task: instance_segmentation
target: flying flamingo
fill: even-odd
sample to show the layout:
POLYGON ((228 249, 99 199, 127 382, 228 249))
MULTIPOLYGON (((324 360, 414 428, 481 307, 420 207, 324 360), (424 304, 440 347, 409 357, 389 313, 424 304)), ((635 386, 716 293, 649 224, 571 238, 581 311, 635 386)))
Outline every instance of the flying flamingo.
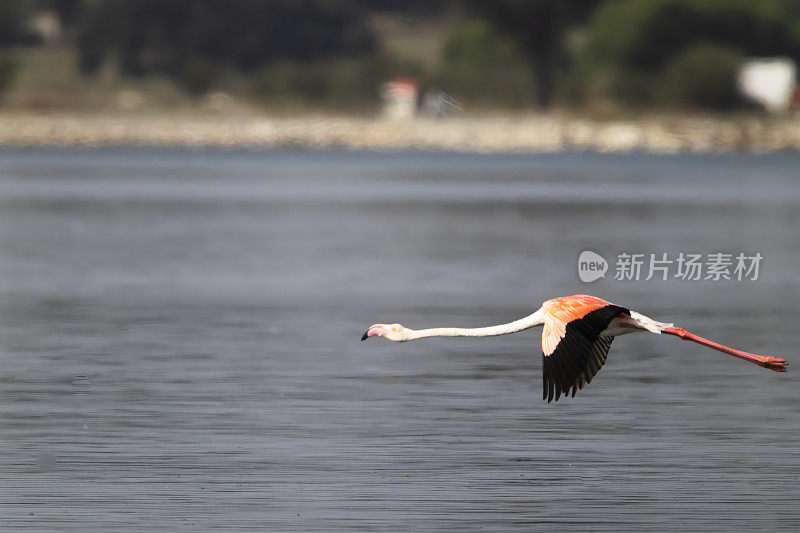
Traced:
POLYGON ((753 354, 725 346, 698 336, 670 323, 658 322, 636 312, 589 295, 575 295, 546 300, 540 309, 528 316, 506 324, 475 328, 438 328, 415 330, 396 324, 373 324, 362 337, 362 341, 372 336, 381 336, 393 341, 404 341, 433 336, 471 336, 478 337, 510 334, 543 324, 542 341, 543 365, 543 398, 549 402, 571 393, 574 398, 575 392, 591 381, 605 362, 614 337, 630 333, 647 331, 657 334, 664 333, 697 343, 777 372, 785 372, 788 362, 782 358, 753 354))

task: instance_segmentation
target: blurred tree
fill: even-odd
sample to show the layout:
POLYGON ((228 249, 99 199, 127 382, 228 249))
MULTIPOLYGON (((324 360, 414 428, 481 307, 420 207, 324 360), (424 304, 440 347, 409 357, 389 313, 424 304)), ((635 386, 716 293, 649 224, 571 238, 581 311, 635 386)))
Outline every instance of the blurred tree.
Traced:
MULTIPOLYGON (((30 3, 25 0, 3 0, 0 4, 0 49, 30 42, 30 35, 26 32, 25 23, 30 3)), ((4 95, 13 84, 18 70, 18 61, 13 51, 1 50, 0 55, 0 95, 4 95)))
POLYGON ((471 103, 478 102, 496 107, 508 105, 515 107, 530 105, 534 93, 531 73, 525 57, 520 51, 517 41, 499 30, 487 20, 477 19, 465 23, 457 27, 448 38, 442 49, 442 65, 438 70, 434 81, 437 86, 461 99, 471 103))
POLYGON ((18 66, 17 61, 12 57, 7 54, 0 54, 0 95, 4 95, 13 84, 17 74, 18 66))
POLYGON ((800 60, 800 20, 797 13, 798 3, 792 0, 674 0, 614 0, 601 5, 592 19, 580 62, 585 79, 607 79, 610 93, 623 101, 646 103, 663 99, 665 79, 682 94, 674 99, 678 102, 711 106, 709 95, 716 92, 725 106, 734 102, 729 93, 735 86, 728 71, 739 67, 730 63, 742 55, 769 56, 787 56, 800 60), (724 96, 720 84, 723 77, 733 84, 724 96), (698 90, 696 97, 689 96, 685 91, 698 90), (715 58, 722 63, 715 66, 715 58), (716 45, 711 48, 702 45, 716 45))
POLYGON ((565 67, 564 40, 568 29, 586 20, 601 0, 494 0, 490 2, 479 0, 472 0, 469 4, 478 13, 489 19, 499 28, 505 31, 517 41, 520 49, 529 61, 535 80, 535 100, 540 108, 548 108, 552 101, 557 75, 565 67))
POLYGON ((366 10, 377 13, 385 13, 409 15, 438 15, 457 5, 457 0, 357 0, 360 5, 366 10))
POLYGON ((94 73, 108 58, 115 58, 123 74, 134 76, 155 73, 162 73, 187 82, 195 92, 207 89, 210 84, 200 80, 204 73, 211 79, 222 69, 249 71, 266 64, 282 60, 309 61, 346 54, 365 54, 375 49, 375 40, 361 12, 344 0, 272 0, 268 2, 244 0, 105 0, 87 5, 87 13, 78 35, 79 65, 83 73, 94 73))
POLYGON ((700 44, 689 48, 676 56, 666 64, 658 86, 658 99, 667 104, 675 104, 685 107, 719 110, 731 109, 743 101, 738 92, 736 85, 736 77, 743 58, 741 54, 731 48, 718 45, 700 44))
POLYGON ((17 44, 25 38, 25 19, 29 2, 25 0, 3 0, 0 4, 0 46, 7 46, 17 44))
POLYGON ((499 32, 494 26, 482 21, 470 21, 457 28, 444 44, 442 55, 447 65, 457 68, 464 68, 484 70, 499 65, 505 65, 517 63, 522 59, 517 45, 515 41, 499 32))
POLYGON ((201 95, 206 93, 213 86, 220 74, 220 70, 217 64, 204 58, 189 58, 180 68, 176 74, 176 79, 181 87, 187 92, 192 95, 201 95))
POLYGON ((796 17, 787 17, 786 8, 790 3, 780 0, 763 0, 756 2, 745 0, 651 0, 644 2, 637 0, 618 0, 604 4, 593 19, 586 49, 597 61, 645 71, 658 71, 668 60, 689 46, 701 42, 732 46, 750 54, 767 56, 788 55, 796 58, 800 57, 800 44, 796 17))
POLYGON ((31 0, 40 8, 52 10, 58 14, 62 27, 68 34, 72 34, 77 23, 81 20, 85 13, 85 9, 92 3, 87 0, 31 0))

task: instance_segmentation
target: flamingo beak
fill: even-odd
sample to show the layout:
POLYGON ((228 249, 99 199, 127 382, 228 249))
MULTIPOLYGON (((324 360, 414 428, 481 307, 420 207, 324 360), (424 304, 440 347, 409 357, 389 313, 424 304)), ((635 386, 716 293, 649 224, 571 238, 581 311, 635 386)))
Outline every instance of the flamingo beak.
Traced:
POLYGON ((370 337, 375 335, 380 336, 384 336, 386 333, 384 329, 383 330, 383 325, 373 325, 365 332, 361 339, 363 341, 370 337))

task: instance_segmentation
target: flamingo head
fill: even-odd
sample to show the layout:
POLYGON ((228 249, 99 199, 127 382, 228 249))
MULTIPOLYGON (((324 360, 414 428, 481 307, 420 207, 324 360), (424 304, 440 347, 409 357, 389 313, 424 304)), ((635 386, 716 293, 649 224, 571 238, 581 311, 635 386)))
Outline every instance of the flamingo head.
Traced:
POLYGON ((363 341, 372 336, 378 336, 387 338, 388 340, 397 341, 404 341, 409 340, 410 336, 411 330, 398 323, 392 324, 372 324, 364 334, 361 339, 363 341))

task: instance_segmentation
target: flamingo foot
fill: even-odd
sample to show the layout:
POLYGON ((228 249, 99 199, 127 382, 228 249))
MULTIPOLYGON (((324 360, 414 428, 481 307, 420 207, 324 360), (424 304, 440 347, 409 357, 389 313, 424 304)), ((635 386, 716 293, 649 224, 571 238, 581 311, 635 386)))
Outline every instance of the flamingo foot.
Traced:
POLYGON ((787 370, 786 366, 789 364, 786 360, 781 358, 770 356, 757 356, 760 360, 757 362, 753 361, 760 366, 764 367, 777 372, 786 372, 787 370))

